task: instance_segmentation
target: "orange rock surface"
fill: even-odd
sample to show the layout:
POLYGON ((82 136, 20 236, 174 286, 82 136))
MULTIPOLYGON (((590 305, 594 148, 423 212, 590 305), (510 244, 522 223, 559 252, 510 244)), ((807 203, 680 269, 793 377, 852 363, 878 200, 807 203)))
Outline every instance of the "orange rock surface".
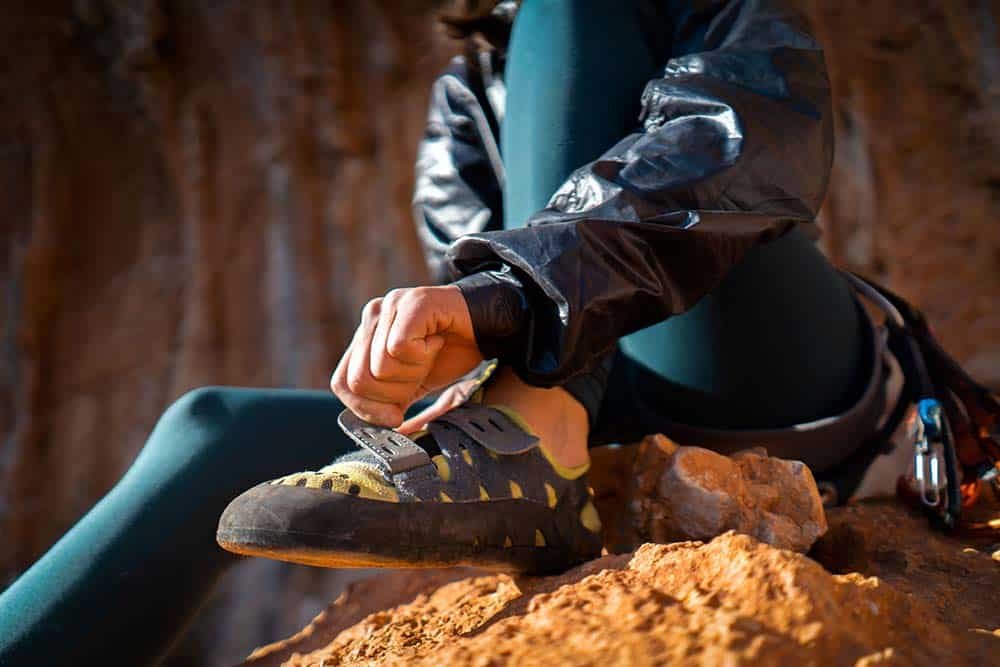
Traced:
POLYGON ((302 633, 286 641, 257 650, 246 664, 255 665, 601 665, 713 664, 794 665, 976 665, 993 663, 1000 651, 999 564, 991 558, 991 546, 975 547, 931 531, 923 518, 892 502, 859 505, 829 512, 830 531, 807 556, 765 545, 746 535, 728 532, 706 543, 645 544, 632 553, 602 558, 558 576, 539 578, 465 572, 391 572, 353 586, 302 633))
MULTIPOLYGON (((728 530, 734 530, 780 548, 805 552, 828 530, 822 502, 811 472, 804 463, 769 456, 763 447, 745 450, 728 456, 697 446, 680 446, 662 434, 646 437, 639 446, 631 474, 613 487, 617 489, 626 488, 629 499, 622 518, 629 522, 633 537, 630 549, 644 542, 668 543, 686 540, 708 540, 728 530)), ((615 519, 616 512, 604 512, 609 519, 615 519)))

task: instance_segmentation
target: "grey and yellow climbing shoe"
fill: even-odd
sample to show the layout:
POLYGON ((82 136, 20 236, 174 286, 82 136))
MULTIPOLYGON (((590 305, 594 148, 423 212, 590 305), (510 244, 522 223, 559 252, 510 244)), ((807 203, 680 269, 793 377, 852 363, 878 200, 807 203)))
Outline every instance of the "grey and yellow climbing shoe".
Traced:
POLYGON ((425 432, 412 440, 394 431, 366 423, 345 410, 340 419, 341 427, 362 449, 318 471, 293 474, 255 486, 232 501, 221 517, 216 539, 223 548, 236 553, 327 567, 435 567, 463 565, 542 573, 557 572, 601 554, 600 522, 586 482, 586 465, 571 470, 556 463, 511 410, 466 404, 433 421, 425 432))

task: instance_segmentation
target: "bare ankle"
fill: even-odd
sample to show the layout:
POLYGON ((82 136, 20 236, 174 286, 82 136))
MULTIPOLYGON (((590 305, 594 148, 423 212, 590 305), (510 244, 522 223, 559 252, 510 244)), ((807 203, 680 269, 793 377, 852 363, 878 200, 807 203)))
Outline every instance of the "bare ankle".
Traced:
POLYGON ((573 468, 589 463, 587 445, 589 426, 586 410, 572 395, 560 388, 541 388, 528 385, 522 381, 508 367, 498 370, 496 379, 492 381, 486 391, 485 403, 495 405, 502 405, 517 411, 541 442, 543 449, 560 465, 573 468))

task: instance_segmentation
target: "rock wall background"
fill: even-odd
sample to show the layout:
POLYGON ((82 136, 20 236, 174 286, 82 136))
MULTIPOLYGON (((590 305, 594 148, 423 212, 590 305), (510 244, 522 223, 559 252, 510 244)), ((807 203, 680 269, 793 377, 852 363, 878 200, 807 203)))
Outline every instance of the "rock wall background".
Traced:
MULTIPOLYGON (((39 0, 5 4, 0 43, 0 309, 0 535, 0 583, 12 580, 118 479, 134 457, 160 412, 185 390, 203 384, 323 387, 364 300, 395 285, 417 283, 425 276, 408 216, 413 154, 422 127, 428 85, 454 48, 433 26, 440 0, 210 2, 206 0, 39 0)), ((1000 144, 1000 44, 992 2, 801 0, 825 43, 837 98, 838 152, 833 183, 821 221, 830 255, 842 264, 880 278, 924 306, 944 342, 981 378, 1000 388, 1000 230, 1000 144)), ((345 576, 264 562, 246 564, 226 577, 208 618, 180 649, 174 663, 229 663, 261 643, 287 635, 308 621, 343 584, 345 576)))
POLYGON ((1000 164, 996 159, 1000 145, 1000 43, 997 23, 1000 6, 990 0, 956 3, 943 0, 896 0, 871 3, 863 0, 801 0, 811 15, 825 48, 835 93, 837 117, 837 152, 832 183, 821 218, 829 251, 836 262, 883 280, 924 308, 946 348, 958 357, 976 377, 1000 389, 1000 224, 1000 164))

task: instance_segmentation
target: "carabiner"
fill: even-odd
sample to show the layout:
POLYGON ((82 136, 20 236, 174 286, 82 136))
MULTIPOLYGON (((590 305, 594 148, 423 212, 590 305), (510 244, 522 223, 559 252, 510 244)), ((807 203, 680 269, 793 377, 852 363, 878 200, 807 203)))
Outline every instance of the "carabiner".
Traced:
POLYGON ((942 501, 941 490, 947 486, 947 481, 943 479, 944 465, 944 453, 941 441, 943 434, 941 419, 941 405, 934 399, 921 399, 907 418, 907 436, 912 439, 914 450, 910 478, 912 486, 923 504, 929 507, 939 507, 942 501))

